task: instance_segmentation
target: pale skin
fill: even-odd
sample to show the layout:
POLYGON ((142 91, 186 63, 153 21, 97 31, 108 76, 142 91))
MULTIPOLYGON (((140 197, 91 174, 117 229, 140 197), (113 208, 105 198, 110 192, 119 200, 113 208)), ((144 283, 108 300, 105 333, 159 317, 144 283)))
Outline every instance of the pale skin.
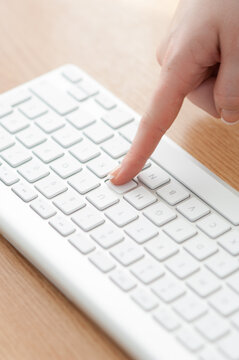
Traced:
POLYGON ((223 119, 227 124, 235 125, 239 120, 239 0, 181 0, 177 9, 168 34, 157 52, 157 58, 161 68, 158 84, 147 111, 142 118, 136 135, 131 147, 120 167, 111 172, 111 181, 116 185, 121 185, 131 180, 141 169, 158 144, 161 138, 176 118, 185 97, 214 117, 223 119))

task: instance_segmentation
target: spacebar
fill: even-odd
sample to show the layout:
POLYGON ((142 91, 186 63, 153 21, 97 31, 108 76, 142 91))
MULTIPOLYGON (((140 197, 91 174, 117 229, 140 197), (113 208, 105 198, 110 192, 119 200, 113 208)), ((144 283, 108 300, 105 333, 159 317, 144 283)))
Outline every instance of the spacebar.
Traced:
POLYGON ((53 109, 58 113, 63 116, 73 111, 78 107, 76 103, 74 102, 72 98, 71 98, 65 93, 46 81, 42 81, 38 83, 37 83, 31 87, 31 91, 53 109))
POLYGON ((206 168, 170 139, 166 136, 161 141, 159 145, 151 157, 156 163, 164 168, 188 188, 219 213, 235 225, 239 225, 239 197, 235 192, 224 185, 213 176, 206 168))

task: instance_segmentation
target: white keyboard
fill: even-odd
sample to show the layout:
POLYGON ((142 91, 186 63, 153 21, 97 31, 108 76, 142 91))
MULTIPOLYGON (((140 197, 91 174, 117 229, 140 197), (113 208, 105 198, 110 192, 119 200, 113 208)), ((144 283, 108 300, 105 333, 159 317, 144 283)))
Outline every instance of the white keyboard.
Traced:
MULTIPOLYGON (((67 65, 0 96, 0 230, 14 246, 18 249, 73 301, 80 306, 136 359, 151 360, 199 359, 204 360, 239 360, 239 198, 237 193, 228 188, 198 166, 199 176, 193 184, 190 172, 194 173, 195 164, 180 176, 180 171, 174 176, 158 165, 161 161, 155 153, 138 176, 127 184, 116 187, 107 180, 107 174, 117 166, 129 149, 138 125, 139 116, 77 67, 67 65), (203 180, 210 177, 207 187, 202 188, 203 180), (216 192, 220 188, 223 193, 216 192)), ((185 159, 185 164, 191 161, 178 146, 173 168, 184 167, 178 159, 185 159)), ((162 139, 162 148, 172 152, 171 141, 162 139)), ((167 168, 167 153, 161 150, 162 162, 167 168)))

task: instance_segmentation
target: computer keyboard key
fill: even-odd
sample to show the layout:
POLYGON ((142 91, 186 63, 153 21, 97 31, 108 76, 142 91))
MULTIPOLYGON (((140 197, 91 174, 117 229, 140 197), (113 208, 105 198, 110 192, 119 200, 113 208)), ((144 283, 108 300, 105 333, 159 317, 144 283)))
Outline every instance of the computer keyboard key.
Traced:
POLYGON ((144 255, 140 248, 131 242, 127 240, 124 240, 123 242, 115 246, 110 252, 112 256, 124 266, 128 266, 139 260, 144 257, 144 255))
POLYGON ((150 206, 142 212, 150 221, 152 221, 155 225, 160 226, 164 225, 177 217, 177 214, 169 207, 163 203, 161 202, 157 202, 157 203, 150 206))
POLYGON ((15 143, 15 142, 14 138, 3 129, 0 129, 0 151, 2 151, 14 145, 15 143))
POLYGON ((119 269, 115 269, 110 275, 110 279, 122 290, 126 292, 130 291, 131 290, 136 287, 136 282, 130 277, 126 271, 119 269))
POLYGON ((100 178, 103 178, 108 175, 110 171, 111 171, 117 166, 117 162, 109 157, 108 155, 104 154, 103 154, 92 160, 87 164, 87 168, 100 178))
POLYGON ((207 304, 199 299, 194 295, 190 294, 186 294, 186 295, 179 299, 173 304, 173 308, 177 313, 177 314, 181 316, 185 321, 190 322, 194 321, 199 318, 206 314, 208 310, 208 308, 207 304))
POLYGON ((205 348, 200 351, 200 353, 199 360, 228 360, 224 356, 215 349, 213 348, 205 348))
POLYGON ((109 187, 111 189, 115 192, 119 194, 123 194, 127 192, 136 188, 137 187, 137 183, 133 180, 132 180, 127 183, 122 185, 117 185, 119 186, 114 185, 111 181, 107 181, 106 183, 109 187))
POLYGON ((4 118, 3 117, 10 114, 11 112, 12 114, 13 108, 12 110, 11 106, 1 103, 0 106, 0 118, 4 118))
POLYGON ((239 299, 238 295, 231 290, 226 288, 224 288, 218 291, 209 298, 209 304, 217 311, 223 316, 229 316, 238 311, 239 309, 239 299))
POLYGON ((200 220, 197 223, 198 228, 203 231, 207 235, 212 238, 216 238, 226 232, 231 228, 228 222, 222 218, 215 214, 211 214, 200 220))
POLYGON ((186 293, 186 290, 179 281, 176 280, 171 276, 167 274, 166 275, 159 279, 153 284, 152 283, 151 289, 160 299, 166 303, 170 303, 174 301, 182 296, 186 293))
POLYGON ((129 192, 124 195, 124 199, 126 200, 133 206, 138 210, 141 210, 146 207, 157 201, 157 198, 149 191, 144 187, 142 186, 140 186, 135 189, 129 192))
POLYGON ((239 255, 239 231, 237 230, 233 230, 231 231, 220 237, 220 238, 218 241, 219 245, 220 245, 228 252, 232 255, 235 256, 239 255))
POLYGON ((12 169, 5 165, 1 165, 0 168, 0 179, 5 185, 10 186, 19 181, 19 178, 16 173, 12 169))
POLYGON ((191 278, 187 279, 186 284, 198 295, 203 298, 208 296, 215 292, 221 288, 221 285, 217 278, 207 270, 203 269, 198 272, 190 277, 191 278))
POLYGON ((204 345, 204 343, 202 339, 193 329, 189 328, 181 327, 177 332, 177 339, 190 351, 194 352, 198 352, 204 345))
POLYGON ((49 134, 65 126, 65 122, 60 116, 53 112, 48 112, 48 113, 42 116, 35 121, 35 124, 42 130, 46 133, 49 134))
POLYGON ((166 308, 159 307, 154 313, 153 316, 155 320, 167 330, 169 331, 173 331, 180 327, 180 323, 176 316, 175 315, 170 309, 166 308))
POLYGON ((166 263, 166 267, 176 276, 181 279, 184 279, 191 275, 200 269, 200 267, 198 263, 189 255, 186 253, 182 253, 182 252, 169 259, 166 263))
POLYGON ((190 221, 193 222, 206 215, 210 212, 210 209, 203 203, 199 200, 193 197, 189 198, 191 199, 185 201, 176 207, 177 210, 190 221))
POLYGON ((130 223, 138 218, 138 215, 136 211, 130 206, 125 202, 123 200, 117 204, 110 208, 105 211, 105 215, 114 223, 118 226, 121 227, 126 225, 130 223))
POLYGON ((173 206, 188 198, 190 195, 188 191, 182 186, 174 181, 171 180, 170 183, 165 185, 156 191, 159 196, 163 199, 169 204, 173 206))
POLYGON ((155 238, 146 243, 145 248, 149 253, 159 261, 163 261, 176 254, 179 250, 178 246, 166 235, 160 231, 159 235, 155 238))
POLYGON ((145 170, 138 175, 138 180, 139 180, 145 185, 151 189, 153 190, 162 185, 168 182, 169 182, 170 179, 168 175, 165 171, 160 168, 155 166, 151 166, 150 168, 145 170))
POLYGON ((143 283, 147 285, 151 283, 159 278, 164 275, 165 272, 163 267, 159 264, 155 260, 147 258, 143 258, 143 259, 139 261, 131 267, 131 271, 133 275, 137 278, 143 283))
POLYGON ((109 207, 119 202, 119 198, 105 185, 103 185, 98 188, 94 190, 89 194, 86 197, 87 200, 99 210, 104 210, 109 207))
POLYGON ((87 139, 83 139, 81 142, 73 146, 69 151, 76 159, 83 163, 85 163, 90 160, 95 158, 100 155, 100 151, 99 148, 87 139))
POLYGON ((70 235, 71 234, 75 231, 75 229, 72 223, 67 219, 63 216, 59 215, 55 215, 49 222, 50 225, 63 236, 65 237, 70 235))
POLYGON ((115 245, 120 242, 124 239, 124 235, 121 231, 111 224, 107 223, 104 223, 104 224, 97 228, 92 231, 90 235, 97 243, 105 249, 107 249, 115 245))
POLYGON ((126 226, 125 231, 127 235, 128 235, 139 244, 142 244, 154 237, 158 235, 158 231, 156 227, 146 219, 144 218, 140 218, 126 226))
POLYGON ((140 288, 136 288, 132 294, 131 297, 144 311, 150 311, 154 309, 158 306, 158 304, 157 300, 152 294, 145 290, 140 288))
POLYGON ((32 183, 41 179, 49 175, 50 173, 47 167, 44 166, 40 161, 36 159, 32 159, 32 160, 20 166, 17 171, 22 176, 29 182, 32 183))
POLYGON ((114 129, 117 129, 126 124, 134 120, 134 116, 128 111, 119 107, 117 107, 115 108, 109 112, 107 112, 102 116, 102 120, 108 124, 108 125, 114 129))
POLYGON ((239 329, 239 312, 235 313, 234 315, 232 315, 231 319, 231 323, 235 326, 238 331, 239 329))
POLYGON ((83 230, 85 231, 89 231, 100 225, 104 223, 105 221, 101 214, 93 208, 88 206, 87 206, 74 213, 71 219, 83 230))
POLYGON ((65 154, 65 155, 51 163, 50 168, 62 178, 65 179, 81 171, 82 167, 79 162, 75 158, 68 154, 65 154))
POLYGON ((69 243, 72 245, 84 255, 88 254, 95 250, 95 245, 91 239, 87 237, 80 233, 74 233, 69 239, 69 243))
POLYGON ((12 191, 17 195, 25 202, 29 202, 34 199, 38 196, 36 192, 27 184, 21 181, 19 182, 18 182, 12 187, 12 191))
POLYGON ((228 335, 228 336, 221 340, 221 341, 219 344, 219 348, 222 352, 223 354, 227 356, 228 359, 233 360, 238 360, 239 358, 239 345, 238 347, 239 341, 239 336, 238 332, 235 332, 228 335))
POLYGON ((82 89, 78 87, 72 86, 68 89, 69 96, 70 95, 76 100, 80 102, 87 100, 89 97, 89 95, 82 89))
POLYGON ((90 172, 84 169, 84 170, 77 174, 72 176, 68 181, 68 184, 72 186, 75 190, 81 194, 85 194, 94 189, 101 185, 100 184, 97 178, 90 172))
POLYGON ((58 195, 53 201, 53 204, 59 209, 66 215, 69 215, 78 210, 82 208, 86 205, 84 199, 80 195, 75 192, 71 190, 68 190, 62 194, 58 195))
POLYGON ((52 136, 53 139, 60 145, 64 148, 68 148, 82 140, 82 137, 80 133, 71 126, 69 125, 67 125, 55 132, 52 136))
POLYGON ((197 232, 195 228, 185 220, 183 219, 177 219, 164 226, 163 231, 179 244, 193 237, 197 232))
POLYGON ((216 254, 209 259, 208 260, 205 265, 211 271, 218 277, 222 279, 227 277, 239 269, 239 262, 235 259, 223 253, 219 252, 220 253, 216 254))
POLYGON ((94 116, 90 113, 82 109, 79 109, 68 115, 67 116, 66 118, 76 129, 81 130, 90 125, 94 123, 96 120, 95 116, 94 116))
POLYGON ((101 147, 108 155, 115 159, 117 159, 126 154, 128 151, 130 147, 130 144, 125 140, 121 137, 116 135, 114 137, 106 141, 101 147))
POLYGON ((30 124, 29 120, 26 119, 20 112, 16 111, 14 111, 14 112, 0 120, 1 125, 9 132, 12 134, 14 134, 28 127, 30 124))
POLYGON ((112 270, 116 267, 115 263, 104 253, 98 250, 93 253, 93 254, 89 256, 89 260, 100 270, 104 273, 107 273, 112 270))
POLYGON ((53 175, 50 174, 50 175, 43 179, 38 181, 35 186, 36 189, 43 195, 47 198, 50 199, 66 191, 67 189, 67 187, 64 182, 57 177, 53 175))
POLYGON ((22 145, 16 144, 15 145, 1 152, 1 157, 12 167, 17 167, 23 164, 32 159, 31 153, 25 149, 22 145))
POLYGON ((202 336, 203 336, 209 341, 216 341, 227 334, 228 333, 230 329, 226 321, 220 317, 213 313, 209 313, 197 321, 195 326, 202 336))
POLYGON ((197 235, 185 243, 184 248, 185 249, 198 260, 200 261, 204 260, 218 251, 218 247, 216 243, 212 240, 200 234, 197 234, 197 235))
POLYGON ((30 207, 39 215, 44 219, 48 219, 56 214, 56 210, 55 209, 49 202, 44 199, 40 198, 38 198, 31 202, 30 207))
POLYGON ((45 105, 44 103, 35 98, 32 98, 32 99, 26 102, 19 107, 19 109, 26 117, 30 119, 34 119, 46 113, 47 113, 48 109, 45 105))
POLYGON ((232 275, 227 279, 227 283, 235 292, 239 294, 239 274, 238 272, 232 275))
POLYGON ((21 104, 30 99, 31 99, 32 96, 30 92, 26 89, 21 89, 19 90, 17 89, 13 91, 9 92, 6 98, 6 102, 12 106, 16 106, 21 104))
POLYGON ((81 79, 82 81, 82 75, 81 71, 75 66, 73 65, 69 65, 66 67, 64 67, 62 74, 66 79, 75 84, 76 83, 78 83, 81 79))
POLYGON ((20 132, 16 137, 24 146, 30 149, 44 142, 46 139, 45 135, 36 127, 35 126, 31 126, 26 129, 20 132))
POLYGON ((123 137, 132 144, 132 140, 133 141, 137 131, 138 127, 138 123, 136 122, 132 122, 127 125, 123 127, 119 130, 119 134, 123 137))
POLYGON ((95 98, 96 103, 103 107, 106 110, 111 110, 116 107, 116 101, 108 95, 107 95, 103 93, 99 93, 95 98))
POLYGON ((37 148, 33 150, 33 152, 39 159, 45 163, 49 163, 54 160, 64 155, 64 151, 60 148, 60 146, 55 143, 51 140, 47 140, 47 141, 40 145, 36 147, 37 148))
POLYGON ((78 87, 82 90, 89 96, 93 96, 97 94, 99 90, 98 87, 98 85, 93 81, 85 78, 79 83, 78 87))
POLYGON ((92 141, 96 144, 100 144, 105 141, 109 139, 114 136, 114 134, 105 124, 98 122, 86 128, 83 133, 92 141))

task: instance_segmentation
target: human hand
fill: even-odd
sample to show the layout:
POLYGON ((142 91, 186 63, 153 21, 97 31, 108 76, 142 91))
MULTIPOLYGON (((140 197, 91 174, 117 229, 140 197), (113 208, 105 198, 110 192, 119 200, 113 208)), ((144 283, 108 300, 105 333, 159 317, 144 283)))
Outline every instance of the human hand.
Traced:
POLYGON ((111 173, 111 181, 116 185, 124 184, 133 178, 142 168, 144 164, 156 147, 161 138, 174 121, 186 96, 195 104, 215 117, 220 117, 229 124, 235 124, 239 119, 239 24, 238 20, 239 12, 239 0, 181 0, 178 7, 168 34, 157 53, 157 59, 162 66, 158 84, 148 110, 142 118, 135 138, 129 151, 125 157, 120 167, 111 173))

